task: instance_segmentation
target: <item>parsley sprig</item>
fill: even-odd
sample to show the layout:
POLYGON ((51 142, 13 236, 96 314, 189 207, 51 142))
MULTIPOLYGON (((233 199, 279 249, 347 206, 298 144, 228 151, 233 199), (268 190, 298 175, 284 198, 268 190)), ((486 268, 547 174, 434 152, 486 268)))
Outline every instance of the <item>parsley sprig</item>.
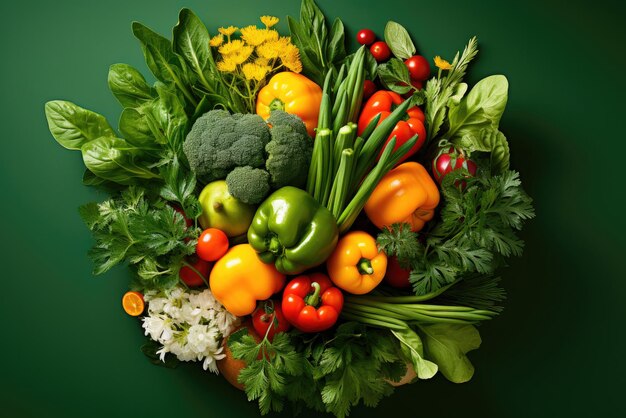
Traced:
POLYGON ((417 234, 399 224, 383 231, 378 237, 378 245, 389 255, 394 255, 411 268, 410 280, 417 295, 424 295, 435 291, 473 273, 492 274, 501 263, 503 258, 512 255, 521 256, 523 242, 515 233, 522 228, 522 222, 535 216, 531 198, 522 190, 518 172, 507 171, 500 175, 494 176, 483 175, 470 178, 465 170, 456 170, 444 178, 442 186, 443 202, 439 221, 432 227, 417 234), (466 187, 461 186, 461 182, 466 182, 466 187))

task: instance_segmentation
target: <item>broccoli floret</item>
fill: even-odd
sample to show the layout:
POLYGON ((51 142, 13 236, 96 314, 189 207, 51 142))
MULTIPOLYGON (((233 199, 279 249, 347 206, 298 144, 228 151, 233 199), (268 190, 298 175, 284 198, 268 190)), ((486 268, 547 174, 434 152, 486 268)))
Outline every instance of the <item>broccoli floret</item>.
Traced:
POLYGON ((271 114, 267 121, 270 125, 274 127, 281 126, 288 126, 294 131, 303 135, 308 136, 306 126, 300 118, 296 115, 290 114, 284 111, 280 110, 273 110, 271 114))
POLYGON ((244 203, 255 205, 263 201, 270 191, 270 183, 269 185, 270 176, 268 172, 262 169, 246 166, 242 167, 238 167, 231 171, 226 178, 226 182, 230 193, 237 199, 244 203))
POLYGON ((187 136, 183 145, 183 149, 191 168, 202 182, 209 182, 224 178, 236 167, 244 166, 263 167, 266 159, 264 148, 271 138, 268 127, 260 116, 249 114, 245 115, 239 114, 230 115, 226 110, 212 110, 198 118, 187 136))
MULTIPOLYGON (((266 169, 270 175, 270 183, 273 189, 277 189, 289 185, 297 187, 304 187, 307 177, 313 149, 313 141, 308 135, 305 129, 298 128, 292 125, 281 124, 275 125, 271 122, 273 127, 270 130, 272 140, 266 145, 265 149, 268 155, 266 163, 266 169)), ((273 116, 278 112, 276 111, 271 114, 273 116)), ((298 119, 303 128, 304 124, 298 119)), ((286 119, 281 116, 282 121, 286 119)))

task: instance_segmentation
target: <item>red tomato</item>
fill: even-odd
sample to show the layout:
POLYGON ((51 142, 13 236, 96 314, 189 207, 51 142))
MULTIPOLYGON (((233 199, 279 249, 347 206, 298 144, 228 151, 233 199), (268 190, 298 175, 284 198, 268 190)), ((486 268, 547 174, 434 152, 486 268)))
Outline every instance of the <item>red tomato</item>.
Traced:
POLYGON ((214 228, 210 228, 203 231, 199 237, 196 249, 197 256, 206 261, 215 261, 222 257, 227 251, 229 247, 229 243, 227 235, 221 230, 214 228))
POLYGON ((205 285, 208 281, 208 277, 213 263, 211 263, 195 256, 190 256, 186 261, 190 266, 185 265, 180 269, 179 274, 180 279, 189 287, 197 287, 205 285))
POLYGON ((410 269, 405 269, 401 267, 396 257, 389 257, 388 260, 386 273, 384 279, 386 283, 393 287, 398 288, 406 288, 411 286, 409 279, 410 269))
POLYGON ((377 88, 374 82, 371 80, 366 79, 364 82, 364 87, 363 100, 367 100, 370 97, 376 92, 377 88))
POLYGON ((370 45, 375 41, 376 37, 373 31, 369 29, 362 29, 357 33, 356 38, 358 43, 362 45, 370 45))
POLYGON ((391 52, 387 44, 383 41, 379 41, 372 44, 370 48, 370 51, 377 62, 382 62, 387 60, 391 57, 391 52))
POLYGON ((267 334, 269 340, 271 341, 276 333, 288 331, 291 327, 291 325, 286 319, 282 311, 281 301, 268 300, 266 301, 262 301, 252 315, 252 320, 253 326, 257 334, 262 338, 267 334), (271 325, 271 329, 267 330, 271 325))
MULTIPOLYGON (((441 150, 438 156, 433 161, 432 166, 433 176, 440 185, 446 175, 456 169, 463 168, 467 169, 471 176, 475 176, 477 169, 477 165, 472 161, 467 159, 461 150, 457 150, 453 147, 451 147, 447 150, 441 150)), ((461 187, 465 187, 464 183, 461 187)))
POLYGON ((405 64, 409 71, 410 76, 413 80, 422 81, 427 80, 430 75, 430 66, 427 59, 419 55, 415 55, 405 60, 405 64))

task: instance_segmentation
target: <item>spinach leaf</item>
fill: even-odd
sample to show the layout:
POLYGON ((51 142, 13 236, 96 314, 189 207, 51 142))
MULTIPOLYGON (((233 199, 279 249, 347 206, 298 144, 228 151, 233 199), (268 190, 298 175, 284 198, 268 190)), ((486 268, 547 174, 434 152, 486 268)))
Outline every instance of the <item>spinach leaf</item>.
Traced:
POLYGON ((479 348, 481 341, 480 335, 475 327, 471 325, 443 324, 424 325, 420 323, 419 327, 424 336, 425 351, 428 358, 432 359, 438 366, 442 374, 450 381, 456 383, 461 383, 469 381, 473 375, 475 369, 465 354, 470 351, 479 348))
POLYGON ((381 81, 385 86, 387 88, 399 94, 405 94, 412 90, 410 77, 407 66, 399 59, 393 58, 387 62, 378 66, 378 75, 381 81))
POLYGON ((151 179, 158 178, 158 175, 154 173, 142 159, 143 155, 142 150, 130 144, 126 141, 122 139, 114 137, 101 137, 92 141, 85 143, 81 148, 84 164, 92 173, 101 178, 121 184, 131 184, 135 183, 140 179, 151 179))
POLYGON ((298 47, 303 68, 303 74, 319 85, 323 85, 327 73, 338 66, 346 58, 345 43, 345 31, 343 23, 339 19, 335 20, 329 32, 325 16, 313 0, 303 0, 301 4, 300 22, 288 16, 288 24, 294 44, 298 47))
POLYGON ((388 45, 394 56, 402 60, 406 60, 415 54, 416 49, 407 30, 397 22, 390 21, 385 25, 384 34, 385 41, 388 45))
POLYGON ((437 364, 436 364, 423 358, 423 346, 421 338, 408 325, 403 330, 391 330, 392 334, 401 342, 401 349, 407 360, 411 362, 417 375, 421 379, 430 379, 437 373, 438 369, 437 364))
POLYGON ((450 140, 461 137, 467 133, 474 133, 483 128, 487 128, 491 127, 497 129, 506 105, 508 96, 508 82, 505 76, 501 75, 494 75, 483 79, 474 86, 466 97, 456 106, 451 107, 449 111, 448 117, 450 128, 446 136, 450 140))
POLYGON ((179 21, 173 30, 173 49, 175 53, 182 57, 187 66, 193 71, 194 77, 205 87, 211 92, 214 88, 205 75, 207 71, 215 66, 208 44, 210 39, 209 33, 202 21, 189 9, 183 8, 179 14, 179 21))
POLYGON ((45 103, 45 112, 50 132, 58 143, 64 147, 71 150, 79 150, 86 143, 97 138, 105 136, 115 136, 114 131, 102 115, 80 107, 71 102, 56 100, 45 103))
POLYGON ((108 83, 110 90, 123 107, 137 107, 148 101, 152 100, 155 94, 154 89, 148 85, 145 79, 141 73, 130 65, 124 64, 114 64, 109 68, 108 79, 108 83))
POLYGON ((159 99, 153 107, 153 112, 154 119, 160 128, 168 142, 171 149, 178 154, 182 154, 182 144, 187 133, 188 127, 188 118, 184 108, 183 102, 175 90, 161 83, 157 83, 156 87, 159 99))
POLYGON ((119 129, 124 138, 131 144, 144 149, 152 149, 157 150, 163 148, 158 145, 165 143, 160 141, 158 136, 156 138, 151 129, 151 126, 148 120, 147 112, 150 112, 152 107, 148 106, 133 108, 127 108, 122 111, 119 124, 119 129))
POLYGON ((149 68, 156 78, 162 82, 173 84, 180 90, 191 105, 196 106, 197 101, 187 87, 186 79, 187 69, 185 62, 174 51, 170 41, 138 22, 133 22, 132 27, 135 37, 140 41, 146 62, 149 68))

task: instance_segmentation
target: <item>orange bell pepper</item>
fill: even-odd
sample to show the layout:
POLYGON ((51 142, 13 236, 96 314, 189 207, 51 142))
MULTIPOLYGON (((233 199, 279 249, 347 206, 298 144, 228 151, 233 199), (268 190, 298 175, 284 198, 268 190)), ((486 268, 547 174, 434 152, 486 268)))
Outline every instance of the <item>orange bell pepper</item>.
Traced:
POLYGON ((425 223, 433 218, 435 209, 440 201, 439 191, 435 183, 426 170, 421 164, 414 162, 407 162, 398 166, 386 174, 377 185, 364 207, 365 212, 369 219, 379 228, 389 227, 395 223, 409 223, 413 231, 419 231, 424 227, 425 223))
POLYGON ((236 316, 242 316, 250 314, 255 310, 258 300, 266 300, 283 288, 285 280, 285 275, 279 272, 273 264, 266 264, 259 259, 255 250, 248 244, 241 244, 231 248, 226 254, 215 263, 210 275, 210 289, 217 300, 231 313, 236 316))
POLYGON ((283 110, 288 113, 296 115, 301 118, 306 126, 309 136, 313 137, 317 126, 320 106, 322 97, 322 88, 315 83, 301 74, 289 72, 280 72, 273 76, 269 81, 267 85, 260 90, 257 98, 256 113, 266 120, 268 119, 272 110, 283 110))
POLYGON ((327 270, 330 278, 336 286, 352 294, 364 294, 370 292, 381 282, 385 275, 387 266, 387 256, 378 250, 375 238, 365 232, 359 231, 353 231, 343 236, 339 241, 334 251, 327 261, 327 270))

